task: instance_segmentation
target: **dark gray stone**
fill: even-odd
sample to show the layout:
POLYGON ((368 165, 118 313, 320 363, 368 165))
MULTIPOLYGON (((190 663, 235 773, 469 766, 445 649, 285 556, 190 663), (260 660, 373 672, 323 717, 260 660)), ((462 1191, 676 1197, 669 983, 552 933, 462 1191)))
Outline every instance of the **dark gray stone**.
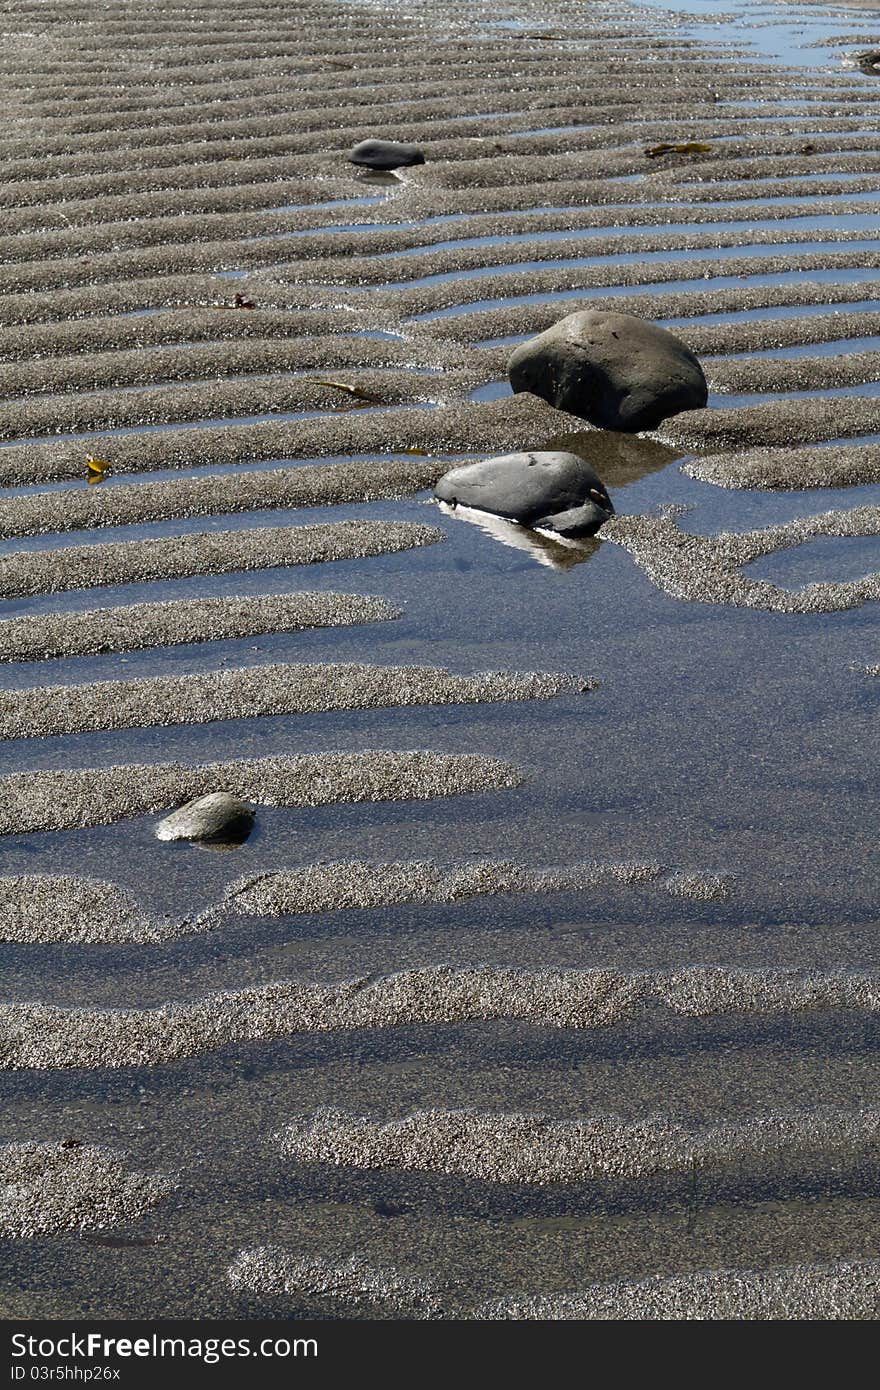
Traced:
POLYGON ((211 793, 189 801, 158 823, 155 834, 163 841, 184 840, 230 844, 238 844, 247 839, 253 827, 255 816, 253 807, 229 793, 221 791, 211 793))
POLYGON ((874 76, 880 76, 880 50, 875 49, 860 53, 849 59, 848 65, 857 67, 863 74, 874 76))
POLYGON ((507 367, 513 392, 531 392, 557 408, 584 419, 601 429, 634 432, 653 429, 669 416, 706 406, 708 390, 703 371, 695 355, 672 333, 636 316, 585 310, 567 316, 547 330, 514 350, 507 367))
POLYGON ((359 166, 377 170, 393 170, 397 168, 422 164, 426 161, 422 152, 416 145, 378 139, 368 139, 355 145, 348 156, 349 161, 359 166))
POLYGON ((453 469, 445 474, 435 486, 435 497, 451 506, 459 505, 477 509, 516 521, 533 529, 543 528, 574 536, 592 535, 613 514, 614 508, 599 477, 583 459, 568 452, 523 452, 492 458, 453 469))

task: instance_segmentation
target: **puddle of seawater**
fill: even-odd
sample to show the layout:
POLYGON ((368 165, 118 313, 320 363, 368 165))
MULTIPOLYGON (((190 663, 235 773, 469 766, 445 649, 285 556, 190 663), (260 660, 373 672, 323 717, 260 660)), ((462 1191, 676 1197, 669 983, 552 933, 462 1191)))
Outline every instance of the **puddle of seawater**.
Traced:
POLYGON ((880 536, 864 537, 821 537, 757 560, 748 565, 745 571, 750 578, 770 581, 782 588, 798 589, 814 583, 845 582, 864 578, 880 572, 880 536))
POLYGON ((394 411, 432 408, 437 403, 429 401, 420 401, 376 405, 340 406, 319 410, 293 412, 275 411, 251 416, 231 417, 218 417, 199 420, 180 420, 167 423, 107 428, 100 430, 42 436, 24 437, 0 441, 0 449, 29 444, 88 442, 96 438, 113 438, 196 429, 206 429, 274 422, 279 423, 337 415, 345 411, 355 410, 365 414, 380 411, 394 411))
MULTIPOLYGON (((407 281, 392 282, 371 288, 394 291, 407 290, 462 280, 469 282, 498 275, 598 267, 603 265, 618 266, 684 261, 688 263, 709 260, 746 259, 817 253, 824 251, 845 252, 878 251, 880 242, 872 240, 827 243, 805 240, 800 242, 778 243, 769 242, 720 247, 711 246, 681 249, 662 249, 629 253, 612 253, 606 255, 504 263, 435 273, 407 281)), ((865 274, 858 267, 854 267, 859 274, 865 274)))
POLYGON ((640 0, 639 7, 646 16, 654 16, 659 9, 667 19, 674 17, 677 34, 704 44, 733 46, 745 52, 751 61, 803 68, 831 68, 841 73, 839 37, 842 28, 851 27, 858 13, 843 7, 824 7, 788 13, 785 8, 767 8, 758 0, 674 0, 670 5, 661 0, 640 0))
MULTIPOLYGON (((812 214, 801 217, 710 220, 697 222, 667 222, 662 225, 663 234, 710 235, 714 233, 752 232, 762 230, 779 232, 787 227, 802 231, 835 229, 843 226, 855 230, 880 229, 880 210, 842 214, 832 210, 827 213, 812 214)), ((568 228, 511 234, 494 234, 439 241, 381 254, 384 260, 390 261, 442 251, 468 248, 526 244, 585 238, 629 236, 650 236, 654 228, 651 223, 622 223, 610 221, 602 226, 568 228)), ((810 249, 821 249, 826 244, 818 238, 808 243, 810 249)), ((868 196, 875 200, 880 199, 880 193, 873 192, 868 196)), ((565 264, 579 264, 574 260, 565 264)))
MULTIPOLYGON (((856 283, 875 280, 880 272, 851 266, 832 269, 795 270, 755 275, 744 275, 732 277, 714 276, 683 280, 672 280, 633 285, 609 285, 517 295, 473 301, 415 315, 406 322, 418 323, 522 305, 585 300, 602 297, 657 294, 680 291, 692 291, 698 286, 703 290, 739 287, 780 287, 797 281, 819 283, 856 283)), ((702 321, 711 322, 716 316, 706 315, 702 321)), ((733 321, 736 315, 720 316, 733 321)), ((757 311, 741 311, 752 314, 757 311)))
POLYGON ((725 357, 742 359, 756 357, 763 359, 781 359, 807 357, 837 356, 865 352, 880 352, 880 336, 865 336, 867 337, 835 339, 808 344, 802 344, 785 347, 755 350, 751 352, 724 354, 725 357))
POLYGON ((816 398, 834 398, 865 397, 872 398, 880 396, 880 381, 869 381, 864 383, 842 386, 831 386, 812 389, 742 393, 710 392, 708 406, 725 409, 742 408, 764 404, 770 401, 781 401, 816 398))
POLYGON ((508 381, 492 381, 473 390, 470 394, 470 399, 475 402, 488 402, 501 399, 512 394, 512 389, 508 381))
POLYGON ((441 501, 438 506, 442 514, 454 519, 458 523, 474 525, 492 539, 509 548, 526 554, 536 563, 556 571, 564 572, 591 559, 598 551, 599 541, 591 538, 573 539, 563 537, 548 529, 533 529, 503 517, 474 508, 459 506, 453 508, 441 501))

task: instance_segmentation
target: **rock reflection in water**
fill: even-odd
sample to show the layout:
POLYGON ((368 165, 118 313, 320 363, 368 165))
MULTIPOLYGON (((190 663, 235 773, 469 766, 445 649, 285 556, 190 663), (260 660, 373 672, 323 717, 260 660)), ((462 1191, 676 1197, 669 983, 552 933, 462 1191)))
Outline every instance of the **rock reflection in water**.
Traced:
MULTIPOLYGON (((612 494, 650 474, 659 471, 681 457, 681 451, 647 437, 593 429, 586 430, 558 435, 537 446, 541 450, 563 450, 577 455, 592 466, 612 494)), ((556 570, 566 571, 589 560, 599 548, 599 539, 584 537, 566 537, 554 532, 535 530, 504 517, 460 504, 454 507, 435 499, 445 514, 474 524, 501 543, 528 553, 537 563, 556 570)))
POLYGON ((557 435, 536 447, 548 450, 567 450, 585 460, 596 472, 610 491, 622 488, 660 470, 682 456, 681 450, 661 443, 649 437, 595 429, 589 429, 572 433, 557 435))
POLYGON ((566 571, 589 560, 599 548, 599 541, 593 538, 570 538, 531 529, 518 523, 491 513, 459 505, 454 507, 439 500, 436 505, 447 515, 473 524, 504 545, 523 551, 538 563, 555 570, 566 571))
POLYGON ((390 170, 371 169, 366 167, 358 167, 357 172, 358 179, 363 182, 393 187, 402 184, 404 181, 399 174, 390 170))

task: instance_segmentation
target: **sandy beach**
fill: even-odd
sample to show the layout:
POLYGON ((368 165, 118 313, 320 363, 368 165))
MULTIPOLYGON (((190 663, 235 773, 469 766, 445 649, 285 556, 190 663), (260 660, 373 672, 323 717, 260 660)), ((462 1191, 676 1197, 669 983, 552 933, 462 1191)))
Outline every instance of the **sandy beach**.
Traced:
POLYGON ((853 58, 880 44, 876 6, 658 4, 357 0, 17 5, 3 0, 0 282, 0 1205, 2 1318, 473 1319, 875 1319, 878 1307, 880 969, 874 768, 880 644, 880 75, 853 58), (602 430, 508 383, 511 351, 580 308, 636 315, 671 329, 701 359, 709 400, 636 435, 602 430), (432 488, 451 467, 514 451, 569 450, 595 468, 616 509, 595 537, 573 542, 434 503, 432 488), (157 839, 157 822, 184 802, 220 790, 254 805, 255 830, 237 847, 157 839), (348 162, 351 147, 373 137, 418 145, 425 162, 379 174, 348 162))

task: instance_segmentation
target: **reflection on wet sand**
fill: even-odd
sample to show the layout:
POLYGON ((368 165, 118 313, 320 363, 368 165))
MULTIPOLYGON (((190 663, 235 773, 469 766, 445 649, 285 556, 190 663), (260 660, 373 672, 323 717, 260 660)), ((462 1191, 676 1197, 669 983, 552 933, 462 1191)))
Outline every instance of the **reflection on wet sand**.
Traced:
POLYGON ((388 170, 380 170, 363 167, 357 170, 357 177, 364 182, 392 187, 403 183, 403 179, 395 172, 388 170))
POLYGON ((599 542, 592 538, 569 538, 532 529, 510 520, 478 509, 459 505, 454 507, 439 500, 438 505, 444 514, 472 523, 506 546, 524 551, 538 563, 555 570, 566 571, 590 559, 599 547, 599 542))
POLYGON ((549 450, 566 450, 579 456, 592 466, 608 488, 622 488, 662 469, 681 455, 681 450, 641 435, 630 435, 608 430, 585 429, 579 432, 556 435, 538 447, 549 450))

